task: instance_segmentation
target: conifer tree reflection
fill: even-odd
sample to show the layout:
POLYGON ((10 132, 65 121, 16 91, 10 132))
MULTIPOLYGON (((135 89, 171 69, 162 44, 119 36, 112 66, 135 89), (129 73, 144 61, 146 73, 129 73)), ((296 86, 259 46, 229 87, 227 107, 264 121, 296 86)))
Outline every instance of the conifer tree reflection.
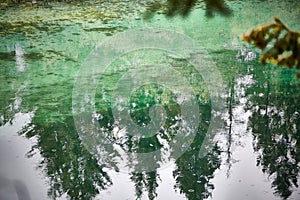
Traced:
POLYGON ((203 105, 205 106, 201 106, 202 119, 200 123, 200 127, 194 140, 192 144, 190 149, 183 154, 180 158, 176 160, 176 169, 173 173, 173 175, 176 180, 176 188, 179 188, 180 192, 185 194, 186 198, 191 200, 196 199, 203 199, 207 198, 211 195, 211 191, 214 189, 214 185, 209 182, 214 176, 213 175, 216 169, 220 168, 221 161, 220 156, 221 152, 218 146, 216 145, 211 152, 210 152, 204 157, 200 157, 200 148, 204 138, 207 129, 209 125, 210 113, 209 111, 210 109, 208 105, 203 105))
POLYGON ((188 200, 199 199, 205 199, 209 197, 211 193, 214 188, 213 184, 208 181, 214 177, 213 175, 216 169, 218 169, 220 165, 220 157, 219 159, 220 152, 217 146, 212 150, 214 151, 203 158, 199 158, 199 152, 194 149, 185 153, 183 156, 176 161, 177 169, 172 173, 176 179, 176 188, 179 188, 180 192, 185 194, 188 200))
POLYGON ((71 116, 62 122, 58 122, 45 125, 37 122, 33 119, 31 126, 27 127, 23 130, 27 137, 31 137, 38 136, 38 142, 27 155, 29 157, 33 156, 37 149, 42 156, 43 160, 40 162, 39 167, 44 170, 50 180, 50 189, 48 194, 51 198, 56 199, 60 197, 66 192, 70 199, 92 199, 102 190, 112 184, 112 181, 108 175, 92 156, 80 142, 74 125, 73 118, 71 116))
POLYGON ((257 80, 253 86, 247 90, 248 95, 250 99, 248 107, 252 112, 250 123, 254 137, 254 144, 255 150, 258 154, 257 161, 257 165, 261 165, 263 172, 268 173, 273 178, 272 185, 276 194, 285 199, 291 195, 294 187, 298 187, 300 154, 299 150, 300 148, 300 117, 299 96, 300 88, 298 83, 293 79, 293 73, 287 74, 280 74, 275 85, 269 82, 271 75, 266 75, 261 72, 259 73, 253 74, 255 80, 257 80))
POLYGON ((148 199, 151 200, 155 199, 157 196, 156 189, 158 186, 157 179, 159 179, 159 176, 157 172, 155 171, 150 171, 152 172, 140 173, 132 173, 131 176, 131 180, 134 182, 135 186, 135 191, 136 199, 141 199, 141 198, 143 194, 144 190, 146 190, 148 194, 148 199))

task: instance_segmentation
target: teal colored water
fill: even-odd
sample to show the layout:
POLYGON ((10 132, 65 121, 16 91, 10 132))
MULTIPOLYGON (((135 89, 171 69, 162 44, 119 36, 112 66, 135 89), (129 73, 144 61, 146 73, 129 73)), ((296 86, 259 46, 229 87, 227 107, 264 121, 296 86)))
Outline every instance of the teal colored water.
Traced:
MULTIPOLYGON (((278 17, 293 30, 300 31, 300 1, 227 1, 233 12, 233 17, 216 16, 207 19, 201 1, 186 19, 178 16, 169 19, 160 11, 148 20, 142 20, 147 4, 143 1, 114 1, 84 2, 76 4, 52 3, 50 7, 19 6, 0 9, 0 187, 8 190, 6 198, 17 198, 14 186, 16 180, 21 182, 31 199, 187 199, 299 199, 300 125, 299 103, 300 95, 300 80, 296 76, 297 71, 269 64, 265 66, 259 63, 260 51, 242 42, 239 37, 258 25, 272 22, 274 16, 278 17), (189 55, 174 54, 163 49, 141 49, 121 55, 100 73, 105 66, 86 67, 87 59, 98 58, 93 52, 101 52, 101 44, 110 40, 123 33, 144 28, 173 31, 196 42, 204 50, 203 57, 207 54, 220 75, 206 77, 189 62, 189 55), (74 93, 89 94, 89 90, 76 90, 81 77, 83 81, 82 89, 89 89, 84 84, 95 84, 94 95, 84 97, 78 105, 94 105, 94 107, 77 107, 74 93), (216 76, 222 90, 218 95, 223 103, 219 111, 213 103, 214 97, 208 79, 216 80, 216 76), (98 129, 81 125, 76 119, 91 119, 98 129), (139 131, 134 131, 132 127, 148 127, 155 131, 149 135, 144 135, 139 131), (97 133, 87 144, 80 132, 97 133), (125 98, 117 98, 129 88, 134 89, 126 103, 125 98), (207 154, 202 155, 202 146, 208 139, 211 143, 207 154), (116 114, 125 110, 132 126, 116 114), (150 160, 140 155, 157 152, 150 160), (213 128, 212 134, 207 134, 218 119, 218 129, 213 128), (82 113, 92 114, 86 118, 75 118, 82 113), (170 85, 148 80, 166 80, 170 85), (192 102, 183 111, 182 102, 192 102), (150 126, 152 122, 163 121, 161 124, 150 126), (185 112, 190 118, 182 118, 185 112), (139 83, 141 87, 134 88, 139 83), (190 125, 192 120, 196 125, 190 125)), ((122 48, 123 41, 114 41, 115 48, 122 48)), ((181 44, 180 48, 193 51, 191 47, 181 44)), ((202 66, 204 71, 212 68, 202 66)))

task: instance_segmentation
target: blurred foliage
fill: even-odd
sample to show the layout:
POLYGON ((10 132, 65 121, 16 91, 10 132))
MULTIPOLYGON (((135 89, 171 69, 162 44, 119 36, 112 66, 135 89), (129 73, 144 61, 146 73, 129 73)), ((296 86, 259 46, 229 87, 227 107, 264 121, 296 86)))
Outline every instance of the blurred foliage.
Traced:
POLYGON ((232 12, 226 4, 224 0, 206 0, 202 1, 192 0, 168 0, 163 2, 155 0, 155 1, 150 4, 149 5, 144 15, 144 19, 148 19, 152 18, 155 13, 162 9, 167 16, 172 17, 176 15, 181 15, 182 17, 186 17, 192 10, 195 7, 199 4, 203 3, 205 4, 206 12, 206 16, 209 17, 213 17, 214 13, 218 13, 224 16, 229 16, 233 13, 232 12))
MULTIPOLYGON (((260 60, 261 63, 264 64, 268 62, 274 63, 278 65, 282 65, 292 69, 295 65, 297 69, 300 69, 300 33, 292 31, 279 19, 275 17, 275 22, 270 24, 260 26, 250 32, 250 34, 243 35, 243 40, 249 43, 254 45, 263 51, 260 60)), ((300 72, 296 75, 300 78, 300 72)))
MULTIPOLYGON (((151 19, 156 12, 161 12, 167 16, 172 17, 178 15, 185 17, 189 15, 193 8, 197 7, 201 7, 205 9, 207 17, 213 17, 216 13, 220 14, 224 16, 230 16, 232 13, 231 9, 226 4, 225 0, 163 0, 165 1, 151 0, 153 1, 137 2, 139 4, 143 4, 146 6, 146 10, 144 13, 144 19, 151 19)), ((76 5, 81 2, 85 4, 89 2, 85 0, 0 0, 0 10, 4 10, 8 7, 15 7, 16 5, 25 6, 38 6, 51 7, 51 4, 57 2, 61 2, 69 4, 74 4, 76 5)), ((106 2, 100 1, 100 3, 108 3, 106 2)))

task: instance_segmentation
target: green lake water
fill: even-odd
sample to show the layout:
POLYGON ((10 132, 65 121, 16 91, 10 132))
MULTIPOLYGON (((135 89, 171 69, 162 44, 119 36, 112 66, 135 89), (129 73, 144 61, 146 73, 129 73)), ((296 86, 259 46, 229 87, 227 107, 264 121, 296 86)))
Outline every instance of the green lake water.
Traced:
MULTIPOLYGON (((186 19, 179 16, 167 18, 161 10, 147 21, 142 18, 149 1, 115 1, 90 1, 78 3, 52 3, 48 6, 31 6, 23 4, 19 6, 9 7, 1 2, 0 17, 0 198, 17 199, 18 192, 32 199, 102 199, 106 200, 135 199, 187 199, 191 200, 208 199, 216 200, 249 199, 300 199, 300 163, 300 79, 296 77, 297 71, 269 64, 263 65, 259 63, 260 51, 240 41, 241 35, 261 24, 270 23, 276 15, 293 30, 300 31, 300 2, 272 0, 260 1, 227 1, 233 13, 230 17, 216 15, 211 18, 206 17, 203 3, 199 3, 186 19), (148 35, 153 29, 170 33, 166 38, 176 38, 165 43, 176 44, 177 34, 201 47, 200 56, 207 58, 209 65, 203 61, 202 72, 196 69, 183 52, 172 53, 161 48, 142 48, 122 54, 107 66, 86 64, 94 58, 98 62, 98 52, 106 51, 102 43, 113 44, 116 49, 121 49, 130 38, 131 31, 149 30, 148 35), (132 88, 127 102, 120 95, 132 88), (117 115, 125 110, 126 119, 117 115), (156 151, 153 157, 142 157, 156 151), (187 107, 182 106, 182 102, 191 102, 187 107), (218 86, 217 95, 211 90, 218 86), (142 131, 149 126, 149 134, 142 131), (218 105, 213 103, 216 98, 220 100, 218 105), (95 86, 90 92, 88 85, 95 86), (206 143, 208 151, 202 150, 206 143)), ((194 52, 190 46, 183 42, 179 49, 194 52)), ((165 41, 156 39, 153 44, 158 46, 165 41)), ((137 44, 141 44, 144 38, 136 38, 137 44)), ((109 59, 109 52, 99 59, 109 59)))

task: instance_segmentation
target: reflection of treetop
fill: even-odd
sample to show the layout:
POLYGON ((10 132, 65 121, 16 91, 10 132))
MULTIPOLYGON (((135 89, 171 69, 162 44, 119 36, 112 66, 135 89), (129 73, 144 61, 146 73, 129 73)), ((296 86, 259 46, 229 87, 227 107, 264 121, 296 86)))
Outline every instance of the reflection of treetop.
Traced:
POLYGON ((155 13, 156 12, 162 9, 165 11, 166 15, 171 17, 176 15, 180 15, 184 17, 186 17, 191 11, 194 7, 198 5, 201 6, 203 2, 205 5, 206 11, 206 15, 207 17, 211 17, 213 16, 215 12, 220 14, 224 16, 228 16, 231 15, 231 11, 227 5, 226 4, 224 0, 203 0, 199 1, 195 0, 168 0, 163 2, 157 1, 156 0, 150 4, 147 9, 144 15, 145 20, 146 19, 150 19, 155 13))

